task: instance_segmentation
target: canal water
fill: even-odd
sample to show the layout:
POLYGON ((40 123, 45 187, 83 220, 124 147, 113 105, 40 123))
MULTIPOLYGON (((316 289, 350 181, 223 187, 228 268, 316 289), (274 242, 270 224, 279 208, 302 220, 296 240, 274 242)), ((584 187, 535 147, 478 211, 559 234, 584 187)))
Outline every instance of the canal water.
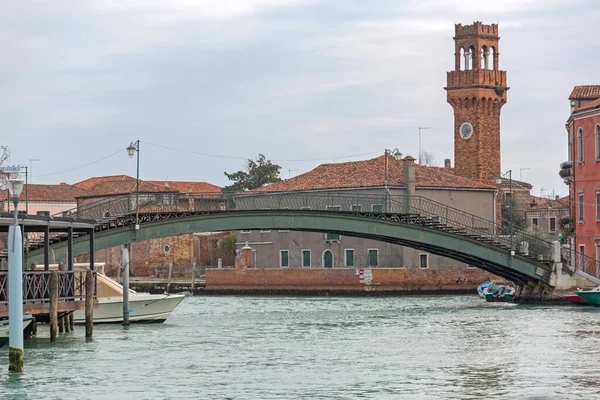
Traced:
POLYGON ((416 297, 187 297, 164 324, 133 325, 128 330, 116 325, 95 326, 93 342, 85 342, 83 326, 73 333, 61 334, 57 343, 49 344, 47 326, 41 326, 39 337, 25 342, 26 372, 20 375, 7 373, 7 347, 0 350, 3 367, 0 373, 0 399, 9 399, 376 399, 600 399, 600 309, 575 307, 488 305, 476 296, 432 296, 416 297))

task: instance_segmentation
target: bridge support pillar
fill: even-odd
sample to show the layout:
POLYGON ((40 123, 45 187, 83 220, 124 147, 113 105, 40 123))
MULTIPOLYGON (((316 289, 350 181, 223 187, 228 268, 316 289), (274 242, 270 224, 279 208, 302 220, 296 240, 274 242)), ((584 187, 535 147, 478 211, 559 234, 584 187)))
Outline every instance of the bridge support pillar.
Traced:
POLYGON ((551 297, 553 292, 554 288, 544 283, 529 282, 518 287, 515 294, 515 301, 519 303, 525 304, 530 303, 538 303, 543 302, 551 297))

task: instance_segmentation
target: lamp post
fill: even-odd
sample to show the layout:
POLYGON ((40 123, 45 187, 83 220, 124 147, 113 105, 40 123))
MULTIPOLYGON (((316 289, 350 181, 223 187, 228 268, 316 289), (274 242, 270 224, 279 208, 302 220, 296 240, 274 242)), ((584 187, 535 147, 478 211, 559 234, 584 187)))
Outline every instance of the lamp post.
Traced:
POLYGON ((137 156, 136 185, 136 205, 135 212, 136 210, 135 219, 135 230, 137 231, 139 228, 139 218, 138 214, 139 210, 139 151, 140 141, 138 140, 135 142, 131 142, 127 148, 127 152, 130 158, 133 158, 135 152, 137 156))
POLYGON ((21 230, 18 224, 18 207, 19 197, 23 188, 24 182, 18 178, 18 171, 8 182, 8 187, 14 206, 14 223, 9 228, 8 253, 9 303, 9 370, 19 372, 24 371, 23 330, 23 268, 22 257, 23 247, 21 230))
POLYGON ((402 159, 402 154, 397 147, 393 150, 385 149, 384 154, 385 158, 384 163, 384 181, 386 201, 386 212, 388 212, 389 193, 388 180, 388 159, 390 155, 393 155, 395 160, 398 161, 402 159))
POLYGON ((509 170, 504 173, 502 173, 497 177, 496 182, 498 185, 502 185, 503 179, 507 177, 509 180, 509 196, 510 200, 509 205, 509 223, 510 245, 510 251, 511 257, 514 253, 513 252, 513 207, 512 184, 512 170, 509 170))
MULTIPOLYGON (((130 324, 129 319, 129 277, 130 257, 129 246, 125 245, 122 249, 123 273, 123 280, 122 284, 123 288, 123 326, 127 326, 130 324)), ((139 147, 140 141, 138 140, 135 142, 131 142, 127 148, 127 152, 130 158, 133 158, 135 152, 137 156, 136 185, 136 190, 135 223, 134 232, 139 231, 139 147)))

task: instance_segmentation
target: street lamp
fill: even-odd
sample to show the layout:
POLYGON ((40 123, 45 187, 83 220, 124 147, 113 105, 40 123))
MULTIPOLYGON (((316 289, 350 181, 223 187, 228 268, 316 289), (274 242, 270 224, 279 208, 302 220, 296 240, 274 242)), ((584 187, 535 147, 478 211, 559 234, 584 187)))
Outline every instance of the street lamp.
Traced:
MULTIPOLYGON (((129 273, 130 261, 129 246, 124 246, 122 250, 123 254, 123 280, 122 284, 123 288, 123 326, 129 326, 129 315, 130 311, 129 306, 129 273)), ((139 228, 139 151, 140 141, 138 140, 135 142, 131 142, 127 149, 127 154, 132 159, 135 152, 137 154, 136 189, 135 227, 134 228, 136 233, 139 228)))
POLYGON ((504 173, 502 173, 497 177, 496 182, 499 186, 502 185, 504 179, 507 178, 509 179, 509 196, 510 200, 509 205, 509 213, 510 217, 509 223, 510 245, 510 252, 512 256, 513 254, 513 206, 512 183, 512 170, 509 170, 504 173))
POLYGON ((138 140, 135 142, 131 142, 127 148, 127 152, 130 158, 133 158, 134 153, 138 154, 137 155, 137 160, 136 183, 136 202, 135 229, 136 231, 139 230, 139 149, 140 141, 138 140))
POLYGON ((23 372, 24 368, 23 335, 23 278, 22 274, 23 270, 22 258, 23 248, 22 236, 20 228, 18 224, 18 201, 24 185, 23 180, 18 179, 18 174, 9 180, 7 185, 14 205, 14 223, 9 228, 8 265, 9 287, 9 371, 23 372))

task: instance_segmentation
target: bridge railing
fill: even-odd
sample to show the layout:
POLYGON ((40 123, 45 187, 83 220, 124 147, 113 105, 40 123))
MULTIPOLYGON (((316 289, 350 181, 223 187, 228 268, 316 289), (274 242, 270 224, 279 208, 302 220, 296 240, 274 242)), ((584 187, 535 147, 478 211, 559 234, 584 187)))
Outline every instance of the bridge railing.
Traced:
MULTIPOLYGON (((139 213, 217 210, 224 211, 274 209, 339 211, 407 214, 430 219, 433 226, 437 224, 456 229, 468 236, 485 240, 512 250, 516 253, 542 260, 552 260, 553 244, 524 230, 514 230, 511 237, 508 227, 442 203, 420 196, 391 195, 383 193, 365 194, 354 194, 346 192, 325 192, 299 192, 262 193, 253 192, 231 193, 158 193, 141 197, 139 204, 139 213)), ((71 215, 81 218, 92 218, 100 221, 133 213, 135 209, 135 193, 123 196, 103 199, 71 211, 71 215)), ((585 265, 585 271, 597 270, 595 260, 573 251, 573 256, 567 262, 575 268, 585 265)))
POLYGON ((424 197, 415 196, 408 198, 396 199, 392 201, 408 202, 407 212, 425 216, 444 225, 464 231, 468 236, 479 237, 492 241, 514 251, 516 253, 542 260, 552 260, 553 244, 542 238, 534 236, 523 230, 514 230, 511 236, 508 228, 497 223, 424 197))

